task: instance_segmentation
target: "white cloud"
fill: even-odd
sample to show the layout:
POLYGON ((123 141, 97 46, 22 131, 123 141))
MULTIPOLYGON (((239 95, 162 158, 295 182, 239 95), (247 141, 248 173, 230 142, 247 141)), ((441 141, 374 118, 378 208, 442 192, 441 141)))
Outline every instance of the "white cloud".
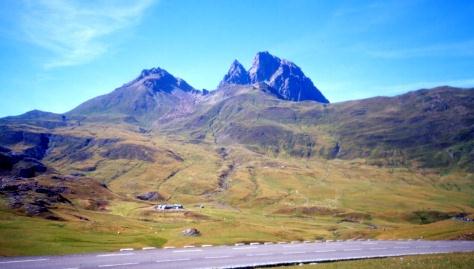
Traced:
POLYGON ((53 58, 44 65, 48 68, 75 65, 89 62, 108 51, 109 46, 104 39, 108 36, 133 25, 139 22, 145 12, 156 0, 103 0, 91 1, 69 0, 30 0, 25 2, 25 9, 21 17, 22 29, 27 40, 53 53, 53 58))

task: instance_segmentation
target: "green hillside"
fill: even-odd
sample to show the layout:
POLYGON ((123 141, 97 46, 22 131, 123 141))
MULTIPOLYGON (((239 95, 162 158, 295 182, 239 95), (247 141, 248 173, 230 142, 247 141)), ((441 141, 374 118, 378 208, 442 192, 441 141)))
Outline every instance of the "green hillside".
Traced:
POLYGON ((132 247, 264 241, 365 238, 395 239, 400 238, 451 239, 473 239, 474 224, 452 218, 456 216, 474 216, 473 138, 474 110, 474 91, 444 87, 431 90, 422 90, 395 97, 383 97, 333 104, 282 101, 269 94, 265 85, 255 86, 228 86, 203 98, 190 113, 143 118, 117 117, 105 113, 101 116, 95 111, 89 116, 84 110, 80 117, 72 113, 64 117, 44 114, 5 118, 1 120, 0 143, 4 149, 25 153, 40 160, 49 169, 45 174, 37 173, 33 178, 13 183, 6 180, 19 164, 9 172, 3 172, 2 203, 0 217, 0 255, 30 255, 68 253, 117 249, 121 247, 132 247), (69 190, 60 194, 70 202, 52 201, 46 213, 28 214, 29 205, 43 199, 36 186, 30 191, 20 192, 23 206, 12 206, 13 192, 11 185, 26 184, 32 180, 49 187, 64 186, 69 190), (161 213, 152 209, 155 203, 182 203, 186 211, 161 213), (136 196, 148 192, 157 192, 162 201, 140 201, 136 196), (200 237, 184 237, 180 231, 193 226, 202 232, 200 237), (67 176, 70 180, 57 180, 67 176), (102 196, 92 192, 99 190, 102 196))

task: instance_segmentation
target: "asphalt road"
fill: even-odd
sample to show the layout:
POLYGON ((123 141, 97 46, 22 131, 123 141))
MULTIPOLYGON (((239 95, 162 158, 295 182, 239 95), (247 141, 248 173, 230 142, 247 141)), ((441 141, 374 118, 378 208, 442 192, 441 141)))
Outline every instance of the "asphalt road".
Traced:
POLYGON ((474 241, 346 241, 342 242, 323 242, 289 243, 281 244, 277 243, 230 246, 198 247, 128 251, 79 255, 0 258, 0 269, 27 269, 32 268, 63 269, 86 268, 110 268, 115 269, 130 268, 134 269, 167 268, 239 268, 259 265, 282 264, 301 262, 316 262, 338 260, 422 254, 458 252, 474 252, 474 241))

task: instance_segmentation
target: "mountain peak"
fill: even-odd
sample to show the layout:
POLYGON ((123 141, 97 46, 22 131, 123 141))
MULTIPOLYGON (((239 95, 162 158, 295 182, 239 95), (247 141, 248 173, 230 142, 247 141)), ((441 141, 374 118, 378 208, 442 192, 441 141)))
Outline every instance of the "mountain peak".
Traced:
POLYGON ((178 88, 184 91, 191 91, 195 89, 182 79, 174 76, 164 69, 159 67, 155 67, 150 69, 144 69, 136 79, 128 84, 142 83, 145 87, 154 91, 162 91, 169 92, 174 89, 178 88))
POLYGON ((248 73, 243 66, 238 60, 234 60, 229 69, 227 73, 224 77, 222 81, 220 82, 219 86, 222 86, 228 84, 249 84, 250 82, 249 74, 248 73))
POLYGON ((312 100, 323 103, 330 103, 322 94, 308 77, 306 77, 301 68, 292 62, 287 60, 278 58, 267 51, 261 51, 255 55, 252 66, 247 72, 241 64, 236 59, 232 64, 228 72, 224 77, 219 86, 230 84, 246 84, 265 83, 272 87, 277 94, 278 98, 287 100, 296 101, 312 100))
POLYGON ((167 71, 158 67, 148 69, 144 69, 137 78, 129 82, 109 93, 89 100, 83 103, 69 112, 68 115, 91 115, 95 114, 110 115, 116 115, 120 114, 129 116, 147 118, 158 118, 173 111, 175 107, 193 102, 196 93, 200 93, 182 79, 174 76, 167 71))
POLYGON ((252 83, 260 82, 268 80, 275 71, 276 71, 279 66, 281 61, 278 57, 274 56, 267 51, 258 52, 254 58, 252 66, 249 70, 249 75, 252 83))

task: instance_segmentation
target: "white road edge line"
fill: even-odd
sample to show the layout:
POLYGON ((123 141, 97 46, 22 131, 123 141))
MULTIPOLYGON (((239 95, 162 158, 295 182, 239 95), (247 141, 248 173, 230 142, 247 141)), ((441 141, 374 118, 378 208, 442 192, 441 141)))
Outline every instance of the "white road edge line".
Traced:
POLYGON ((155 262, 159 263, 168 262, 183 261, 188 261, 192 259, 189 258, 183 258, 179 259, 172 259, 158 260, 155 262))
POLYGON ((44 258, 46 259, 34 259, 22 260, 18 260, 4 261, 0 262, 0 264, 18 263, 31 262, 44 261, 49 260, 49 259, 44 258))
POLYGON ((206 259, 215 259, 226 258, 233 257, 231 256, 227 256, 229 255, 225 256, 213 256, 203 257, 206 259))
POLYGON ((136 265, 140 263, 122 263, 120 264, 112 264, 98 265, 99 268, 108 267, 124 266, 131 265, 136 265))

